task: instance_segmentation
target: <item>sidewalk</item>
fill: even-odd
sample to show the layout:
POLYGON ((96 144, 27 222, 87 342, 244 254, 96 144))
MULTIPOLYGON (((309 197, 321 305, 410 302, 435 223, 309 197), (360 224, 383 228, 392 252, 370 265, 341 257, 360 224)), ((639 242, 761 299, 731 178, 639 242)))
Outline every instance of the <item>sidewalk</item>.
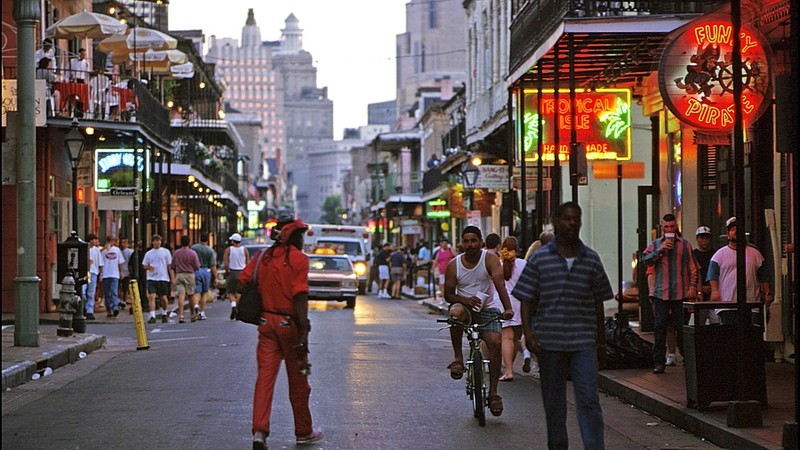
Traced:
MULTIPOLYGON (((600 371, 598 383, 600 390, 689 432, 721 447, 735 449, 764 449, 777 450, 782 448, 783 431, 784 423, 795 421, 796 381, 794 364, 767 363, 765 367, 767 386, 768 408, 762 410, 763 428, 731 428, 727 426, 727 402, 713 403, 708 410, 701 412, 686 406, 686 388, 684 364, 668 367, 665 374, 658 375, 647 369, 607 370, 600 371)), ((440 305, 433 298, 414 298, 422 305, 442 314, 446 313, 447 305, 440 305)), ((641 333, 641 337, 652 342, 653 333, 641 333)))
POLYGON ((107 317, 105 310, 95 312, 96 320, 87 321, 86 333, 74 333, 69 337, 58 336, 56 332, 60 316, 58 312, 39 313, 39 347, 20 347, 14 346, 14 315, 10 313, 2 313, 2 392, 30 381, 36 372, 40 374, 48 367, 54 370, 81 359, 81 353, 88 354, 104 346, 107 337, 92 333, 93 325, 105 323, 126 323, 133 324, 133 315, 126 310, 120 312, 117 318, 107 317), (46 330, 41 325, 46 325, 46 330))

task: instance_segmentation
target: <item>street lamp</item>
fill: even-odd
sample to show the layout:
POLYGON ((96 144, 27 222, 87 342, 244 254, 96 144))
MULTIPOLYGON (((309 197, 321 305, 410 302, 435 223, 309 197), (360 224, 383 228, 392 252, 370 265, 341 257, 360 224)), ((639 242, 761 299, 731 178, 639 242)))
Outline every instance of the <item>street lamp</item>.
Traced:
POLYGON ((474 201, 474 192, 473 192, 479 173, 478 167, 471 160, 467 160, 462 166, 460 171, 463 183, 467 194, 464 198, 464 208, 467 210, 472 210, 474 201))
POLYGON ((77 172, 83 150, 85 146, 85 138, 79 130, 78 118, 74 118, 71 125, 71 129, 64 138, 65 143, 69 152, 72 168, 72 231, 77 232, 78 225, 77 214, 77 172))

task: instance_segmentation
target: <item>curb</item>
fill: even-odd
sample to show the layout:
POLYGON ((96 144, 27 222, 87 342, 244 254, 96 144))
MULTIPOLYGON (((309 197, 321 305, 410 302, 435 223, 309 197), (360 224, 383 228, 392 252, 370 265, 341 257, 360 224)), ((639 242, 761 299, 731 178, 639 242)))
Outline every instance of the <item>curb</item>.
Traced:
POLYGON ((702 414, 674 402, 655 393, 643 391, 623 380, 617 379, 614 375, 600 372, 598 378, 598 388, 602 391, 653 415, 686 431, 697 436, 701 436, 706 440, 716 445, 725 448, 778 450, 782 448, 751 435, 746 435, 735 429, 731 429, 721 426, 719 422, 709 419, 702 414))
POLYGON ((80 358, 79 354, 83 352, 87 354, 102 347, 106 342, 106 337, 99 335, 88 335, 76 342, 48 352, 42 353, 42 357, 34 361, 25 361, 2 370, 2 391, 27 383, 35 373, 48 367, 54 370, 58 368, 75 362, 80 358))

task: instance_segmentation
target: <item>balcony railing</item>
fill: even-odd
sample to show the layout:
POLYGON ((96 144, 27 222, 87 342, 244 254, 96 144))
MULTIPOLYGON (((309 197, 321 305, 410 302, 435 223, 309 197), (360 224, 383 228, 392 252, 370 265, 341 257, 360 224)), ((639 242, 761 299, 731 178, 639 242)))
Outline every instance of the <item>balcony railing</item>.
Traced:
POLYGON ((516 70, 534 50, 543 44, 545 40, 565 18, 579 19, 584 18, 612 17, 701 13, 713 11, 728 1, 688 1, 640 0, 622 1, 578 0, 529 0, 518 11, 514 11, 511 27, 510 48, 510 71, 516 70))
MULTIPOLYGON (((119 77, 119 75, 100 72, 90 72, 67 69, 43 69, 36 69, 36 78, 45 80, 46 113, 48 117, 72 117, 111 122, 137 122, 146 126, 157 135, 166 140, 170 140, 169 113, 139 80, 119 77)), ((16 79, 16 67, 3 67, 3 79, 16 79)))

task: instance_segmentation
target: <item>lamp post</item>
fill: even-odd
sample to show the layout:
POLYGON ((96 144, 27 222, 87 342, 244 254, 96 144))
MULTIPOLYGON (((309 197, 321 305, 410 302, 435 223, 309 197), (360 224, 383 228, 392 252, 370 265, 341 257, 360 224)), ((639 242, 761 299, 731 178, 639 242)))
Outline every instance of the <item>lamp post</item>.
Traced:
POLYGON ((77 118, 72 120, 71 129, 64 138, 65 143, 67 147, 72 167, 72 231, 76 233, 78 228, 77 211, 77 172, 81 156, 85 146, 85 138, 79 130, 79 123, 77 118))
POLYGON ((479 173, 479 169, 471 160, 468 160, 462 165, 461 170, 462 181, 466 191, 466 195, 464 198, 464 207, 468 212, 474 208, 474 189, 479 173))

